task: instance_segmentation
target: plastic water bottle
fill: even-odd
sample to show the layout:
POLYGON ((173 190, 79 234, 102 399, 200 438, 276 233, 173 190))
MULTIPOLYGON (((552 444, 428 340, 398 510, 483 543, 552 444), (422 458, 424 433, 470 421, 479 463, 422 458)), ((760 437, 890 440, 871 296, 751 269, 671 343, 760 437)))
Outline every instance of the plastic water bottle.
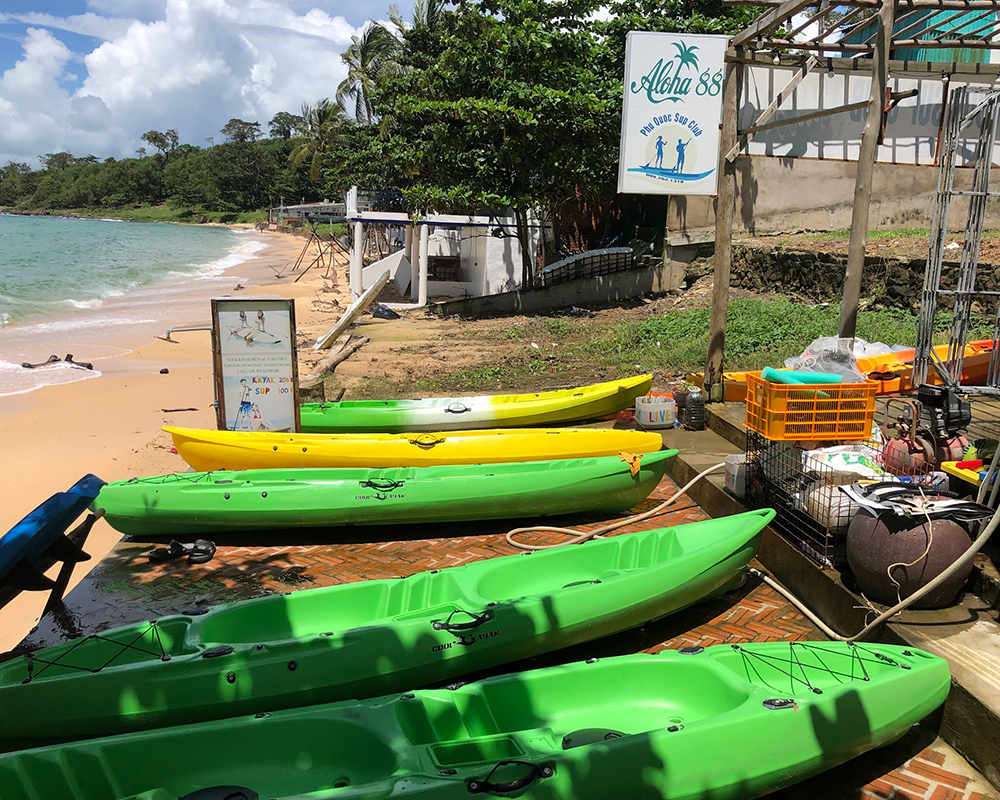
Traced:
POLYGON ((691 430, 703 430, 705 427, 705 403, 704 398, 699 388, 695 387, 690 392, 686 400, 685 409, 685 427, 691 430))

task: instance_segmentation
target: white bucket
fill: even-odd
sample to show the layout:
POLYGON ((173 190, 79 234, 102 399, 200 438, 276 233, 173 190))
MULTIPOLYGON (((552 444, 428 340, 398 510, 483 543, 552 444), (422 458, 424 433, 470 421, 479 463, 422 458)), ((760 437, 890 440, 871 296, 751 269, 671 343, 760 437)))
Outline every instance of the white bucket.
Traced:
POLYGON ((725 489, 738 498, 745 498, 746 470, 746 456, 741 454, 726 455, 725 462, 725 489))
POLYGON ((635 402, 636 420, 639 426, 646 429, 674 427, 676 422, 676 405, 672 396, 660 395, 649 395, 637 397, 635 402))

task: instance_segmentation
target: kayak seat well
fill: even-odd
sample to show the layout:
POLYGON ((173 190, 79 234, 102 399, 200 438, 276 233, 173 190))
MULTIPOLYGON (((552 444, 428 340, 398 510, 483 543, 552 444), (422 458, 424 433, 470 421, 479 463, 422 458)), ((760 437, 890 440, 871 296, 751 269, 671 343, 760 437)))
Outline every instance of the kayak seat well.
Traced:
POLYGON ((413 616, 433 615, 442 605, 467 603, 453 574, 448 572, 435 573, 420 573, 403 580, 365 581, 305 592, 296 592, 280 597, 263 598, 259 601, 224 607, 204 618, 199 634, 202 645, 250 643, 282 641, 378 625, 378 620, 398 619, 413 616))
POLYGON ((486 752, 485 761, 506 747, 512 757, 518 754, 517 734, 530 731, 532 739, 542 732, 561 748, 564 737, 587 729, 603 729, 631 735, 710 718, 735 710, 748 700, 750 687, 725 679, 719 671, 701 669, 696 662, 659 661, 653 658, 628 665, 626 674, 622 667, 596 661, 585 669, 559 670, 543 675, 511 675, 501 682, 471 685, 446 696, 423 697, 398 704, 396 717, 406 737, 415 744, 450 745, 444 752, 448 758, 468 757, 471 762, 486 752))
POLYGON ((648 567, 677 558, 683 551, 672 532, 662 536, 643 536, 638 534, 588 542, 582 545, 572 545, 559 549, 560 559, 556 565, 550 560, 527 554, 497 562, 484 569, 475 589, 485 600, 499 600, 506 598, 544 594, 573 585, 587 585, 597 580, 604 581, 626 574, 630 571, 648 567))
POLYGON ((296 592, 280 597, 268 597, 215 610, 202 620, 199 633, 202 645, 282 641, 315 635, 328 631, 341 630, 364 626, 383 616, 389 586, 382 581, 369 581, 335 587, 328 591, 296 592))
POLYGON ((341 719, 281 719, 269 715, 256 721, 255 725, 190 731, 151 758, 148 746, 141 737, 117 739, 94 743, 94 753, 75 754, 70 758, 60 755, 55 762, 49 757, 26 761, 29 780, 40 798, 63 798, 143 796, 154 787, 167 787, 173 800, 206 788, 235 783, 251 789, 262 798, 305 795, 321 787, 326 789, 354 787, 387 779, 398 767, 398 757, 386 740, 367 726, 341 719), (220 769, 220 764, 241 763, 238 775, 220 769), (85 796, 68 788, 78 783, 91 788, 85 796), (90 792, 103 785, 107 791, 90 792), (140 771, 133 768, 138 762, 144 766, 140 771))

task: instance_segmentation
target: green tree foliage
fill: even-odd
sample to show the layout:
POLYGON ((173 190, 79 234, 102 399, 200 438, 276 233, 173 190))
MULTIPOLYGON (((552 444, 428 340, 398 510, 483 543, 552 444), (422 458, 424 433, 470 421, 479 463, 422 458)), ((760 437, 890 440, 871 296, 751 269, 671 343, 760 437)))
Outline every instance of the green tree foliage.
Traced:
POLYGON ((346 52, 342 54, 342 59, 348 70, 347 76, 338 86, 336 97, 337 103, 346 108, 352 105, 355 120, 371 125, 375 117, 372 104, 372 96, 377 86, 398 70, 397 58, 401 49, 401 42, 393 33, 379 24, 370 23, 360 36, 353 36, 351 44, 346 52))
MULTIPOLYGON (((522 249, 524 284, 532 283, 532 255, 527 245, 530 208, 546 212, 599 197, 613 197, 619 147, 625 38, 629 30, 735 33, 751 23, 759 9, 723 6, 722 0, 615 0, 609 4, 595 0, 465 0, 452 4, 420 0, 409 26, 393 8, 390 16, 404 44, 396 58, 400 67, 376 81, 371 93, 374 114, 383 120, 380 136, 392 145, 380 148, 393 161, 392 170, 404 178, 408 196, 415 207, 465 212, 501 212, 512 208, 522 249), (603 7, 608 20, 598 21, 594 15, 603 7)), ((330 179, 339 179, 338 168, 331 169, 330 179)))
POLYGON ((234 143, 245 143, 257 141, 261 135, 261 128, 259 122, 249 122, 236 118, 232 118, 223 127, 220 132, 225 136, 227 142, 234 143))
POLYGON ((304 120, 302 116, 282 111, 274 115, 269 123, 269 130, 272 138, 279 138, 283 140, 288 140, 304 124, 304 120))
POLYGON ((342 107, 325 98, 320 100, 314 106, 302 105, 302 115, 304 122, 299 131, 301 136, 295 140, 295 145, 289 156, 289 161, 295 168, 308 162, 310 179, 316 182, 321 175, 325 153, 336 143, 346 124, 346 117, 342 107))
POLYGON ((62 170, 67 168, 78 161, 72 154, 65 152, 60 152, 58 153, 50 153, 38 157, 44 170, 62 170))
POLYGON ((596 72, 591 65, 599 59, 603 43, 589 32, 587 19, 599 8, 597 0, 467 0, 458 12, 444 12, 436 30, 413 41, 405 33, 408 49, 427 48, 435 57, 421 68, 421 53, 409 53, 409 70, 386 81, 378 94, 387 116, 392 117, 397 154, 418 174, 408 194, 419 207, 441 210, 514 211, 522 253, 522 281, 529 286, 533 278, 533 259, 529 244, 529 210, 536 207, 546 208, 577 191, 596 192, 612 167, 621 92, 620 83, 596 72))
POLYGON ((179 139, 178 132, 174 129, 169 129, 164 132, 153 130, 148 131, 141 136, 141 139, 155 148, 163 157, 165 162, 172 150, 178 146, 179 139))

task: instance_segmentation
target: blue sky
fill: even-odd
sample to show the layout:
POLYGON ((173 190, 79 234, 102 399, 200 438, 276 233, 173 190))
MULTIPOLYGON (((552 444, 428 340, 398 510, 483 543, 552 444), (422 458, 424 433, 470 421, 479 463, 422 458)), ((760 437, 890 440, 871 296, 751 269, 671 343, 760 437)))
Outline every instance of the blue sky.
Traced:
MULTIPOLYGON (((202 144, 233 117, 260 122, 263 128, 277 111, 297 112, 303 103, 333 96, 345 70, 339 57, 369 18, 386 19, 389 0, 55 0, 1 0, 0 5, 0 165, 12 159, 38 167, 40 154, 63 151, 102 158, 129 156, 142 144, 142 132, 177 128, 181 141, 202 144)), ((408 2, 400 3, 404 16, 409 16, 408 2)))

